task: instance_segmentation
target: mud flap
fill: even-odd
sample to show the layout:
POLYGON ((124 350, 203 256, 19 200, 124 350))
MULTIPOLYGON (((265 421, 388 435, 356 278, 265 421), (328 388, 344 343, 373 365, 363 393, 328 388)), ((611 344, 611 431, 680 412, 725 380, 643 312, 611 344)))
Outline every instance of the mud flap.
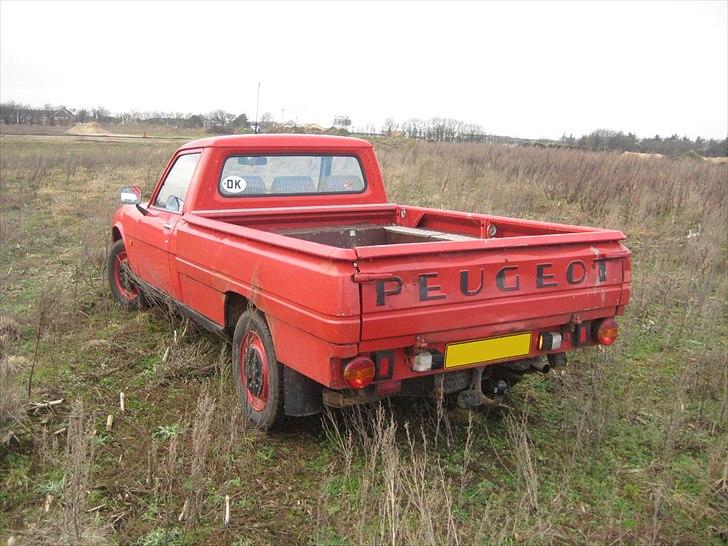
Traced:
POLYGON ((315 381, 303 375, 287 366, 284 366, 284 411, 285 415, 297 417, 311 415, 319 413, 323 410, 322 395, 322 386, 315 381))

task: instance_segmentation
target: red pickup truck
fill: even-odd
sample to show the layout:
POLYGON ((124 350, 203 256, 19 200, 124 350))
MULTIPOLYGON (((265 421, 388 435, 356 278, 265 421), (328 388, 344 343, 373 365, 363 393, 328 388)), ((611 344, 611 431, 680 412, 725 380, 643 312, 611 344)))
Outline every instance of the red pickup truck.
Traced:
POLYGON ((266 431, 286 415, 301 416, 320 412, 324 405, 341 407, 396 395, 454 397, 461 406, 498 405, 506 392, 523 374, 566 363, 565 352, 585 346, 614 343, 619 329, 613 317, 622 315, 630 297, 631 263, 622 232, 388 203, 373 145, 362 139, 308 135, 251 135, 208 138, 187 143, 173 155, 148 202, 143 203, 139 186, 121 189, 122 205, 114 215, 107 273, 115 300, 130 308, 144 304, 152 294, 170 301, 202 325, 232 341, 232 372, 246 416, 266 431))

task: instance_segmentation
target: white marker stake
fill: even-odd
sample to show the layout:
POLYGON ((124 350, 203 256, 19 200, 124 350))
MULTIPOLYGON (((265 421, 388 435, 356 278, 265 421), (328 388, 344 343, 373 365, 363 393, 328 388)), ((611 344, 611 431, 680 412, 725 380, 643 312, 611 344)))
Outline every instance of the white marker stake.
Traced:
POLYGON ((108 415, 106 423, 106 431, 111 431, 113 424, 113 415, 109 414, 111 415, 108 415))
POLYGON ((230 521, 230 499, 229 495, 225 495, 225 510, 224 521, 224 525, 228 525, 230 521))
POLYGON ((178 517, 178 521, 181 522, 185 517, 186 516, 189 504, 189 499, 185 499, 181 512, 178 517))
POLYGON ((124 412, 125 410, 125 395, 123 391, 122 390, 119 394, 119 404, 121 412, 124 412))

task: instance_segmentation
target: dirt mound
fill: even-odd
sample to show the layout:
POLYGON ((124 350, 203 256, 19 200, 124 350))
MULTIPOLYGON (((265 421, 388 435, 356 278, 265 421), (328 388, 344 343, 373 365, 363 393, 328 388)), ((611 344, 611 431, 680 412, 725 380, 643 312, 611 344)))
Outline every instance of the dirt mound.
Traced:
POLYGON ((65 134, 74 135, 90 135, 109 136, 113 134, 106 129, 102 127, 99 123, 95 122, 90 122, 88 123, 78 123, 72 127, 72 128, 65 132, 65 134))

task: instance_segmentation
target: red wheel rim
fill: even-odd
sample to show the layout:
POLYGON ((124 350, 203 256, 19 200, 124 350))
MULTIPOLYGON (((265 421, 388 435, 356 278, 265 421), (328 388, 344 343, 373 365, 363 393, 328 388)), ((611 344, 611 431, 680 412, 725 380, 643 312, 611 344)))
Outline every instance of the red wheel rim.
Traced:
POLYGON ((263 341, 258 334, 248 330, 242 342, 240 352, 240 374, 250 406, 256 411, 260 412, 264 410, 267 404, 269 392, 269 365, 263 341))
POLYGON ((114 278, 118 291, 125 300, 132 301, 138 297, 139 293, 139 289, 129 280, 129 269, 127 251, 123 250, 117 254, 114 261, 114 278))

